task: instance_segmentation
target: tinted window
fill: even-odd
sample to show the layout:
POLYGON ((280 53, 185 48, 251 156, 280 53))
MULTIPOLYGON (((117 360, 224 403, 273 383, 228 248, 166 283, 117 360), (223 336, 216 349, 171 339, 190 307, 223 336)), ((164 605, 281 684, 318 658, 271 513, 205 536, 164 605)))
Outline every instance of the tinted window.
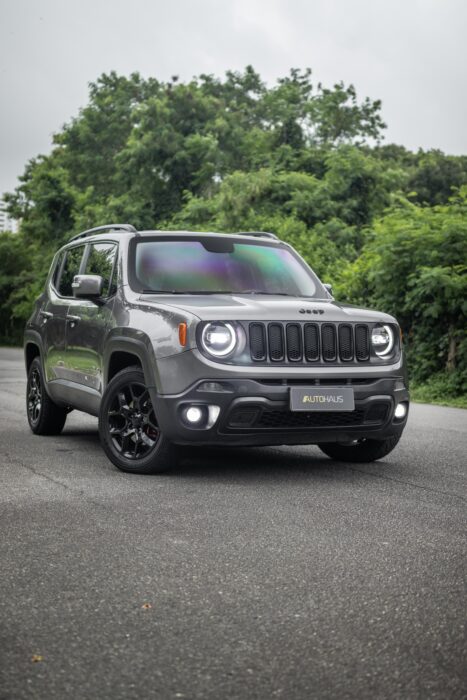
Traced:
POLYGON ((84 273, 86 274, 99 275, 104 279, 103 296, 110 296, 116 292, 115 276, 112 280, 112 275, 117 247, 115 244, 107 243, 96 243, 91 245, 89 256, 86 265, 84 273))
POLYGON ((80 265, 84 249, 84 246, 79 246, 66 251, 66 255, 65 262, 58 289, 60 295, 69 297, 73 296, 72 284, 74 276, 79 273, 80 265))
POLYGON ((207 239, 200 240, 137 240, 132 277, 138 289, 184 293, 246 293, 281 294, 297 296, 326 296, 317 278, 287 247, 275 244, 234 242, 230 239, 207 239))
POLYGON ((57 289, 58 281, 59 276, 62 262, 63 260, 63 253, 60 253, 56 260, 54 269, 52 277, 52 283, 56 290, 57 289))

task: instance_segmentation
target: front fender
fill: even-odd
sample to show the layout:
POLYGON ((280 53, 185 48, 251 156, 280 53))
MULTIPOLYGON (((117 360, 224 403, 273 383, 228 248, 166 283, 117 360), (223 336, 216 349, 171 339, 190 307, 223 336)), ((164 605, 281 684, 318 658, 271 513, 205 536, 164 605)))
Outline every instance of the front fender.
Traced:
POLYGON ((106 342, 104 348, 103 362, 104 376, 104 388, 108 385, 108 379, 110 362, 112 354, 116 352, 125 352, 133 355, 140 361, 148 388, 154 388, 158 390, 160 386, 160 380, 157 363, 152 342, 148 336, 140 331, 137 338, 127 333, 125 328, 113 329, 106 342))

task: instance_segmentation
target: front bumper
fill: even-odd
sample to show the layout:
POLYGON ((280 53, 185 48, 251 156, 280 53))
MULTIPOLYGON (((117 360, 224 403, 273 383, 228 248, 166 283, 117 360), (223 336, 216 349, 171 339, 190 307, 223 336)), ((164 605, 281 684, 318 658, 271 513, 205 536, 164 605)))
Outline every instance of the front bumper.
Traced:
POLYGON ((334 379, 277 379, 277 374, 275 379, 205 379, 197 381, 186 390, 176 395, 161 395, 152 390, 152 398, 160 426, 164 434, 175 444, 189 445, 246 446, 252 445, 311 444, 326 442, 347 442, 361 438, 384 439, 388 437, 401 434, 407 422, 407 413, 403 419, 394 419, 394 410, 398 403, 409 402, 409 394, 403 378, 399 376, 334 379), (311 387, 350 386, 354 389, 355 410, 350 412, 329 411, 317 412, 290 412, 289 407, 289 395, 291 386, 311 387), (189 406, 218 406, 220 410, 218 418, 211 428, 189 427, 183 417, 183 410, 189 406), (223 383, 227 390, 223 392, 203 389, 207 382, 223 383))

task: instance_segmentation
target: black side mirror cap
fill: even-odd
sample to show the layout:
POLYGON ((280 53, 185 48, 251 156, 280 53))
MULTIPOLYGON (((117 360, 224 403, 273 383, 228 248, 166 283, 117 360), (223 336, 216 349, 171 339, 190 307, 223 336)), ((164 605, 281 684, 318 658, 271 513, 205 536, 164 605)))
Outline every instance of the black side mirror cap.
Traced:
POLYGON ((333 294, 332 285, 328 283, 323 283, 323 285, 326 290, 331 297, 333 296, 333 294))

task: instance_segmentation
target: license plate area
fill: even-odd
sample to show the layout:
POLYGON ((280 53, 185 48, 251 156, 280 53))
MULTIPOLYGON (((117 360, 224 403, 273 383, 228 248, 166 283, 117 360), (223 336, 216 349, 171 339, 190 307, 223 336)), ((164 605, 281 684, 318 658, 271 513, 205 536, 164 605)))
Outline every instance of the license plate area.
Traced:
POLYGON ((328 387, 324 388, 304 387, 292 387, 290 390, 290 411, 304 411, 308 412, 315 411, 325 412, 332 411, 352 411, 355 409, 354 392, 353 388, 345 387, 328 387))

